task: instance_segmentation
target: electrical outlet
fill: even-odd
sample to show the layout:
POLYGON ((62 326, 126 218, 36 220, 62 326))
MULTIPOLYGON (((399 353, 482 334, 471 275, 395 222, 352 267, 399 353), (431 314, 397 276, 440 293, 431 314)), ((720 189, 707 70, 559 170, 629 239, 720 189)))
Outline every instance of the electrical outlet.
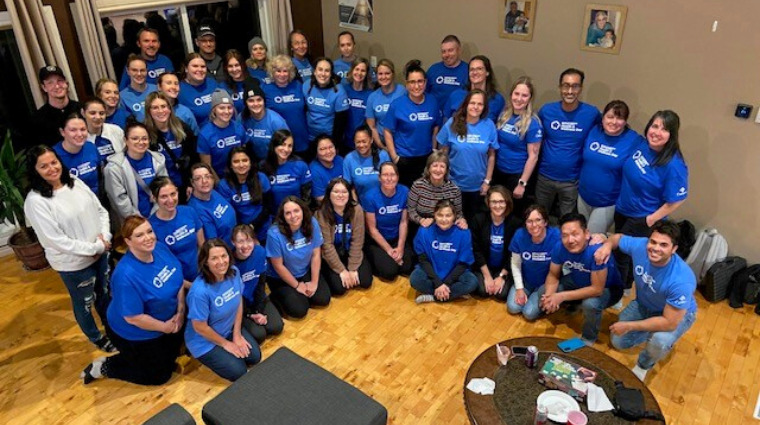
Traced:
POLYGON ((755 120, 756 123, 760 124, 760 109, 759 109, 757 114, 755 120))

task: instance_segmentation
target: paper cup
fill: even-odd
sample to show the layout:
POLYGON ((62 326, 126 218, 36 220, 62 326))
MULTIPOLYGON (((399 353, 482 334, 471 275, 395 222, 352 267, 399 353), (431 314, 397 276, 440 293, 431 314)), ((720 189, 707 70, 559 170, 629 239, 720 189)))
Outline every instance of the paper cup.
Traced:
POLYGON ((583 412, 579 411, 570 411, 567 415, 567 425, 587 425, 588 421, 587 416, 583 412))

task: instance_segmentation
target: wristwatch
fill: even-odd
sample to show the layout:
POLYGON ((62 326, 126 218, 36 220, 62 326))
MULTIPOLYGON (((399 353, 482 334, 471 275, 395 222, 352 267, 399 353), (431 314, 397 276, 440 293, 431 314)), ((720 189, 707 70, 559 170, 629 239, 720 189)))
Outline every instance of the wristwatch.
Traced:
POLYGON ((521 179, 519 181, 518 179, 518 184, 523 187, 526 187, 527 186, 527 182, 521 179))
POLYGON ((491 180, 489 179, 484 179, 483 182, 484 183, 487 185, 490 185, 491 184, 491 180))
POLYGON ((505 278, 509 275, 506 273, 501 273, 497 276, 503 279, 507 279, 505 278))

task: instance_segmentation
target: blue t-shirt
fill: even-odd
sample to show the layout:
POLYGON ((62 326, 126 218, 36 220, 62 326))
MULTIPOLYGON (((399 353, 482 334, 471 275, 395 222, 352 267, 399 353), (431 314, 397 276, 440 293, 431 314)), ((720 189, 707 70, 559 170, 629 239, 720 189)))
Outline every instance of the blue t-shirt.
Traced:
POLYGON ((173 154, 174 158, 180 158, 183 153, 183 145, 177 142, 176 138, 170 130, 166 132, 161 132, 163 136, 167 146, 172 153, 171 156, 166 150, 162 144, 157 143, 158 147, 157 151, 162 154, 165 160, 165 165, 171 180, 178 188, 183 187, 183 183, 181 174, 172 158, 173 154))
MULTIPOLYGON (((349 79, 348 73, 349 73, 352 63, 352 61, 346 61, 341 57, 333 60, 333 73, 341 78, 341 82, 349 79)), ((376 72, 374 68, 370 67, 368 75, 372 82, 376 82, 377 80, 376 72)))
POLYGON ((579 194, 588 205, 594 207, 605 207, 614 205, 618 198, 622 181, 622 167, 631 155, 634 148, 638 146, 643 138, 636 132, 627 128, 619 136, 608 136, 599 124, 589 134, 584 144, 582 164, 578 187, 579 194))
POLYGON ((333 243, 336 248, 341 246, 345 249, 345 253, 349 251, 351 239, 353 235, 351 223, 345 223, 344 217, 334 212, 335 227, 333 231, 334 236, 333 243))
POLYGON ((212 94, 217 87, 216 81, 208 77, 203 82, 197 86, 189 84, 185 81, 180 81, 180 92, 178 96, 177 101, 191 110, 196 120, 197 124, 201 127, 208 122, 211 109, 211 98, 212 94))
POLYGON ((131 341, 141 341, 154 339, 164 334, 158 331, 148 331, 128 323, 124 318, 144 314, 161 321, 167 321, 177 313, 178 302, 177 295, 183 284, 183 275, 181 263, 164 244, 156 244, 153 254, 153 261, 149 263, 141 262, 129 251, 124 255, 115 268, 111 280, 112 299, 107 310, 107 320, 111 329, 122 338, 131 341))
POLYGON ((197 140, 197 152, 202 155, 211 155, 211 163, 218 176, 223 177, 224 175, 229 153, 233 148, 245 144, 249 140, 245 130, 239 121, 230 121, 227 127, 221 128, 211 121, 203 126, 197 140))
POLYGON ((525 228, 518 229, 512 239, 509 245, 509 251, 521 255, 521 272, 525 289, 532 291, 544 284, 550 268, 550 263, 552 259, 552 253, 556 246, 561 244, 561 238, 559 230, 554 227, 548 227, 543 241, 539 243, 534 243, 530 235, 525 228))
POLYGON ((174 111, 176 116, 190 128, 193 134, 197 136, 200 131, 197 121, 192 111, 187 107, 177 102, 174 106, 174 111))
POLYGON ((309 166, 312 177, 312 196, 316 198, 325 196, 326 187, 333 178, 339 177, 343 177, 343 169, 344 159, 337 154, 334 159, 332 168, 326 168, 318 159, 314 159, 309 166))
POLYGON ((131 114, 121 102, 117 106, 113 114, 107 116, 105 122, 111 124, 115 125, 119 127, 123 130, 126 126, 127 120, 131 114))
POLYGON ((696 279, 694 273, 681 257, 674 254, 665 266, 657 267, 649 261, 647 251, 648 238, 623 236, 620 241, 619 246, 620 250, 632 257, 634 281, 636 285, 636 300, 647 310, 654 313, 661 313, 664 309, 666 304, 678 309, 685 309, 690 313, 696 312, 697 306, 694 294, 696 287, 696 279))
POLYGON ((615 205, 616 211, 626 216, 637 218, 645 217, 658 209, 665 203, 670 203, 685 200, 688 195, 688 169, 681 155, 675 155, 667 164, 660 166, 653 166, 657 153, 650 148, 644 139, 639 145, 632 150, 632 156, 623 164, 623 177, 619 196, 615 205))
POLYGON ((407 96, 401 96, 392 102, 383 121, 383 126, 390 131, 393 136, 394 144, 397 155, 404 157, 428 156, 432 151, 432 135, 435 127, 440 127, 442 121, 438 103, 434 96, 426 95, 421 104, 416 104, 407 96))
POLYGON ((384 150, 378 150, 378 159, 376 167, 373 161, 373 156, 363 157, 356 151, 350 152, 346 157, 343 163, 343 176, 348 183, 352 184, 361 200, 369 190, 380 186, 379 177, 379 165, 390 160, 388 153, 384 150))
POLYGON ((385 94, 380 87, 370 94, 367 100, 366 119, 375 119, 375 125, 381 140, 384 140, 384 130, 383 121, 388 111, 392 101, 407 94, 406 90, 401 84, 395 84, 393 91, 388 94, 385 94))
POLYGON ((307 81, 312 77, 313 73, 313 67, 307 58, 299 59, 295 57, 291 57, 292 61, 298 72, 303 81, 307 81))
POLYGON ((573 112, 566 112, 561 109, 561 102, 547 103, 541 109, 538 115, 543 126, 544 140, 541 150, 541 158, 539 164, 539 173, 553 181, 568 182, 576 181, 579 177, 583 150, 583 143, 591 129, 601 121, 601 114, 594 106, 581 102, 573 112))
POLYGON ((474 255, 472 249, 472 244, 470 231, 461 229, 455 225, 444 231, 436 223, 428 227, 420 227, 414 239, 414 251, 419 255, 424 254, 432 265, 435 273, 443 281, 459 263, 470 265, 474 262, 474 255))
POLYGON ((622 281, 613 256, 609 260, 606 264, 597 264, 593 254, 603 245, 588 245, 581 253, 575 254, 568 251, 561 242, 554 249, 551 255, 551 264, 562 265, 563 270, 568 271, 576 288, 583 288, 591 285, 591 278, 592 272, 603 270, 607 269, 607 276, 605 284, 605 288, 618 287, 622 286, 622 281))
POLYGON ((261 82, 263 82, 268 79, 268 77, 266 69, 260 67, 258 68, 247 67, 248 72, 250 76, 256 79, 257 79, 261 82))
MULTIPOLYGON (((451 117, 461 105, 468 93, 465 86, 454 90, 450 95, 443 108, 443 114, 445 120, 451 117)), ((496 92, 495 95, 488 100, 488 117, 495 123, 497 122, 500 115, 506 104, 504 97, 500 93, 496 92)))
POLYGON ((59 142, 53 147, 61 159, 63 166, 68 169, 69 173, 83 181, 96 195, 99 191, 99 166, 101 163, 101 158, 95 145, 89 142, 85 142, 79 152, 74 154, 67 152, 63 147, 63 142, 59 142))
POLYGON ((335 114, 349 109, 349 102, 345 91, 341 85, 330 88, 320 88, 316 86, 303 85, 303 94, 306 99, 307 111, 307 118, 309 141, 314 140, 316 136, 323 133, 328 134, 332 134, 335 114))
POLYGON ((342 85, 349 101, 348 117, 344 139, 345 146, 351 149, 354 148, 354 136, 356 129, 366 120, 367 102, 369 97, 372 92, 368 89, 356 91, 350 83, 344 82, 342 85))
POLYGON ((261 273, 265 273, 267 265, 266 249, 257 243, 254 247, 250 256, 244 260, 236 259, 236 267, 240 270, 243 287, 243 297, 248 306, 260 300, 255 300, 256 289, 260 282, 261 273))
POLYGON ((183 277, 185 280, 192 281, 198 276, 198 233, 202 228, 202 223, 195 210, 187 206, 179 205, 177 207, 175 217, 168 221, 160 219, 154 213, 149 219, 158 242, 165 244, 180 262, 182 266, 183 277))
POLYGON ((281 129, 290 130, 286 122, 281 115, 273 110, 267 108, 264 115, 260 121, 251 116, 241 122, 245 130, 249 140, 252 144, 254 155, 260 160, 266 158, 271 138, 274 132, 281 129))
POLYGON ((116 151, 112 141, 111 140, 100 135, 96 135, 92 142, 96 148, 100 160, 100 164, 105 165, 107 161, 107 158, 116 153, 116 151))
POLYGON ((189 352, 196 358, 204 355, 214 348, 215 344, 196 332, 191 321, 204 322, 219 335, 224 338, 229 338, 232 333, 237 316, 237 312, 242 302, 242 296, 243 286, 239 271, 235 266, 231 266, 235 272, 234 276, 227 278, 221 282, 207 283, 201 275, 194 281, 187 295, 188 314, 187 318, 189 322, 185 328, 185 343, 189 352))
POLYGON ((301 187, 312 181, 311 171, 306 163, 299 159, 294 159, 286 162, 278 167, 275 175, 269 176, 269 180, 273 194, 274 211, 276 211, 283 199, 291 195, 301 197, 301 187))
POLYGON ((500 267, 503 263, 504 257, 504 247, 505 243, 504 238, 504 223, 503 221, 500 225, 490 224, 488 266, 492 268, 500 267))
MULTIPOLYGON (((154 169, 152 156, 146 153, 141 160, 135 160, 125 154, 125 156, 132 168, 143 181, 148 188, 156 175, 156 170, 154 169)), ((149 217, 152 209, 153 204, 150 195, 137 183, 138 203, 138 210, 143 217, 149 217)))
POLYGON ((528 158, 528 145, 534 143, 540 143, 543 139, 543 131, 538 119, 532 119, 523 138, 521 138, 518 130, 515 125, 519 120, 519 115, 514 115, 498 129, 498 139, 500 148, 497 152, 496 161, 496 168, 502 172, 508 174, 522 174, 528 158))
POLYGON ((232 245, 231 240, 232 229, 237 225, 235 210, 216 190, 211 190, 211 197, 208 201, 204 201, 192 195, 188 201, 188 206, 194 208, 200 219, 203 225, 204 235, 205 239, 220 238, 230 246, 232 245))
POLYGON ((230 94, 232 98, 234 107, 237 114, 240 114, 246 107, 244 97, 245 81, 240 81, 234 82, 234 86, 230 87, 226 81, 222 81, 217 83, 218 88, 222 88, 230 94))
POLYGON ((464 192, 478 192, 486 176, 488 159, 488 153, 490 149, 498 150, 497 134, 495 124, 489 119, 482 119, 475 124, 467 124, 467 133, 464 137, 457 135, 451 127, 453 123, 453 118, 449 118, 437 135, 437 140, 440 146, 449 148, 450 170, 450 179, 464 192))
POLYGON ((267 84, 262 84, 261 87, 266 96, 266 104, 268 108, 280 114, 287 124, 293 136, 295 152, 305 152, 308 148, 309 136, 306 115, 306 101, 303 92, 303 84, 297 80, 293 80, 286 86, 282 88, 273 83, 267 84))
MULTIPOLYGON (((226 199, 235 209, 238 223, 250 224, 257 220, 264 209, 263 200, 264 202, 264 194, 271 190, 270 182, 264 173, 259 172, 258 177, 261 187, 262 197, 262 201, 256 205, 252 203, 247 183, 242 183, 240 189, 238 189, 230 184, 226 179, 222 179, 216 189, 220 195, 226 199)), ((256 228, 257 234, 266 235, 266 231, 270 223, 268 219, 264 223, 256 228)))
MULTIPOLYGON (((300 229, 293 234, 293 243, 288 242, 287 238, 282 234, 277 226, 271 226, 267 235, 266 252, 267 258, 282 258, 285 268, 297 279, 302 277, 306 274, 310 267, 313 250, 319 247, 323 244, 323 240, 320 227, 316 219, 312 216, 312 236, 309 241, 305 238, 300 229)), ((272 265, 270 260, 267 266, 267 275, 276 278, 280 278, 272 265)))
MULTIPOLYGON (((157 84, 157 79, 162 73, 169 72, 174 72, 174 67, 170 59, 166 56, 158 53, 153 60, 145 60, 147 71, 146 82, 150 84, 157 84)), ((126 65, 120 79, 119 89, 121 90, 130 85, 130 79, 127 72, 127 68, 126 65)))
POLYGON ((407 199, 409 190, 405 185, 398 184, 394 195, 390 197, 386 196, 382 191, 380 187, 373 188, 366 193, 362 200, 362 206, 365 212, 375 214, 376 226, 381 235, 387 240, 396 240, 399 236, 399 227, 402 219, 403 211, 407 209, 407 199))
POLYGON ((456 89, 464 86, 468 80, 469 76, 468 63, 464 61, 460 61, 458 65, 451 68, 447 66, 442 62, 437 62, 430 67, 427 72, 427 84, 426 91, 434 95, 440 107, 443 107, 451 94, 456 89))
POLYGON ((145 118, 145 101, 148 95, 153 92, 158 90, 157 86, 149 83, 142 92, 136 90, 129 85, 120 92, 121 105, 125 108, 130 111, 137 121, 143 122, 145 118))

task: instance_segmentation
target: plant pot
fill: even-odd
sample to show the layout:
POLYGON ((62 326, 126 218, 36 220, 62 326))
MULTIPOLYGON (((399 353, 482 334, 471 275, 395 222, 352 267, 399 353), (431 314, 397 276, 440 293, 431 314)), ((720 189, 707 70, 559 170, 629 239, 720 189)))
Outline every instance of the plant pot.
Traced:
POLYGON ((33 231, 30 228, 28 232, 20 231, 13 234, 7 243, 12 249, 17 259, 21 261, 25 269, 29 271, 34 271, 43 270, 49 268, 50 266, 45 257, 44 249, 38 241, 33 231))

